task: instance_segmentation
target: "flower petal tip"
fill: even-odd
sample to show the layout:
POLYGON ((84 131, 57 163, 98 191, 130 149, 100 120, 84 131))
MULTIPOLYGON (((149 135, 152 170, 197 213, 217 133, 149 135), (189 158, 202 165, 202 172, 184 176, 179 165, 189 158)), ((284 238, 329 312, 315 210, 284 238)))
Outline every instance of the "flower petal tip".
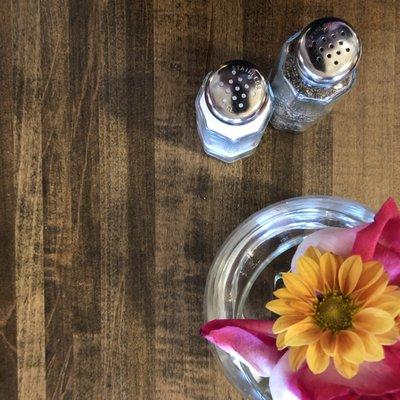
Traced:
POLYGON ((200 329, 200 333, 205 339, 230 355, 235 359, 243 363, 253 369, 261 376, 268 377, 271 370, 283 354, 277 349, 275 336, 272 332, 272 328, 273 322, 268 320, 240 319, 223 319, 209 321, 200 329))

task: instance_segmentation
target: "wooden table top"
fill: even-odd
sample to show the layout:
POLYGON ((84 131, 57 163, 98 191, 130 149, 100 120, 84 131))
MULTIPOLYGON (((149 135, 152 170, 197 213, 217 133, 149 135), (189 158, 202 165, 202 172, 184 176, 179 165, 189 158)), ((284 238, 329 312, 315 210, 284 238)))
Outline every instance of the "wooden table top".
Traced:
POLYGON ((11 0, 0 2, 0 135, 1 139, 0 172, 0 398, 8 400, 109 399, 217 400, 240 399, 224 378, 205 343, 196 335, 202 320, 203 291, 208 270, 216 251, 232 229, 248 216, 267 205, 286 198, 312 194, 332 194, 355 199, 376 208, 390 195, 400 199, 400 93, 399 89, 400 45, 400 3, 395 0, 332 1, 155 0, 151 1, 97 0, 11 0), (194 100, 205 73, 223 61, 242 57, 259 64, 266 73, 272 65, 285 38, 312 20, 328 14, 343 18, 354 24, 363 42, 363 54, 357 86, 331 113, 306 134, 294 135, 268 129, 256 154, 230 166, 204 155, 196 131, 194 100))

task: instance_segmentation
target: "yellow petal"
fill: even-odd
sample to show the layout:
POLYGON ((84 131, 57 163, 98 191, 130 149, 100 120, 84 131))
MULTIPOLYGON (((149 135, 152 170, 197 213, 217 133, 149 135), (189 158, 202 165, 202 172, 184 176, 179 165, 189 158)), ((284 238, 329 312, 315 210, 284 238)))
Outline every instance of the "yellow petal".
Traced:
POLYGON ((320 342, 316 342, 315 344, 309 345, 307 350, 306 357, 307 363, 311 371, 315 374, 319 374, 323 372, 328 368, 329 364, 329 357, 324 351, 321 346, 320 342))
POLYGON ((302 346, 298 347, 293 347, 289 348, 289 362, 290 366, 293 371, 297 371, 305 360, 306 356, 307 346, 302 346))
POLYGON ((385 293, 389 293, 394 292, 396 291, 400 293, 399 288, 398 286, 394 285, 388 285, 385 291, 385 293))
POLYGON ((393 328, 395 324, 394 318, 387 312, 382 310, 378 308, 365 308, 360 311, 354 315, 353 320, 353 326, 358 329, 368 331, 366 332, 380 334, 387 332, 393 328))
POLYGON ((355 332, 363 342, 365 350, 365 360, 371 362, 376 362, 381 360, 385 358, 383 347, 375 336, 369 333, 364 331, 359 330, 355 332))
POLYGON ((352 256, 347 258, 340 267, 338 275, 339 285, 342 293, 346 295, 352 293, 357 284, 362 272, 362 268, 363 264, 360 256, 352 256))
MULTIPOLYGON (((293 314, 294 312, 293 308, 291 307, 290 306, 290 302, 287 300, 279 299, 275 299, 277 300, 272 300, 267 303, 266 306, 267 309, 279 315, 289 314, 293 314)), ((297 312, 294 314, 298 314, 297 312)))
POLYGON ((311 259, 318 265, 319 265, 319 260, 322 254, 321 253, 319 249, 313 246, 311 246, 305 251, 304 256, 305 256, 311 259))
POLYGON ((285 344, 285 333, 279 333, 276 338, 276 345, 278 349, 278 350, 282 350, 286 347, 288 347, 285 344))
POLYGON ((337 339, 335 353, 345 360, 351 363, 355 364, 359 364, 364 360, 365 356, 365 351, 362 340, 360 338, 357 334, 351 331, 344 330, 337 333, 337 339))
POLYGON ((369 302, 369 307, 375 307, 383 310, 395 317, 400 314, 400 301, 394 296, 390 294, 384 294, 378 299, 370 303, 369 302))
POLYGON ((393 328, 389 331, 383 334, 376 335, 376 337, 380 344, 385 345, 392 345, 396 343, 399 339, 400 337, 400 333, 398 327, 394 326, 396 327, 393 328))
POLYGON ((392 291, 388 291, 388 288, 386 288, 386 292, 385 290, 384 294, 391 297, 397 301, 399 302, 400 300, 400 290, 392 291))
POLYGON ((281 299, 295 300, 298 298, 297 296, 292 294, 285 288, 281 288, 273 292, 274 296, 281 299))
POLYGON ((312 305, 300 300, 292 300, 294 301, 289 300, 277 299, 278 300, 273 300, 267 303, 266 306, 267 309, 279 315, 304 315, 302 314, 309 315, 312 311, 312 305))
POLYGON ((321 337, 320 341, 322 348, 327 355, 329 356, 333 356, 335 351, 336 343, 336 334, 328 330, 324 331, 321 337))
POLYGON ((319 266, 311 257, 303 256, 299 258, 297 265, 297 271, 302 280, 308 284, 312 289, 322 291, 321 284, 321 275, 319 270, 319 266))
POLYGON ((337 355, 335 355, 334 360, 334 364, 337 371, 343 376, 348 379, 350 379, 354 377, 358 372, 359 368, 359 364, 353 364, 348 362, 337 355))
POLYGON ((333 254, 337 261, 337 264, 339 268, 340 266, 341 265, 342 265, 344 261, 343 257, 340 256, 336 254, 333 254))
POLYGON ((383 275, 384 271, 383 267, 379 262, 375 261, 371 261, 363 263, 363 269, 362 274, 357 284, 356 290, 365 289, 373 284, 383 275))
POLYGON ((333 290, 336 288, 337 275, 339 266, 338 261, 332 253, 325 253, 321 256, 320 261, 321 271, 326 288, 333 290))
POLYGON ((300 297, 309 297, 313 296, 313 293, 309 286, 302 280, 298 274, 292 273, 288 272, 290 273, 283 273, 282 276, 283 281, 286 288, 291 293, 296 295, 300 297))
POLYGON ((280 317, 275 321, 275 322, 273 326, 273 333, 277 334, 287 330, 289 327, 305 319, 305 317, 300 315, 285 315, 280 317))
POLYGON ((286 331, 285 340, 285 344, 288 346, 299 346, 308 345, 313 343, 317 341, 320 337, 322 333, 321 329, 313 322, 309 322, 309 320, 305 320, 293 325, 286 331))
POLYGON ((374 301, 380 297, 385 291, 388 283, 388 279, 386 275, 382 275, 375 283, 371 285, 366 288, 360 289, 353 292, 353 297, 357 299, 358 302, 364 306, 374 301))
POLYGON ((298 300, 296 301, 291 301, 290 303, 291 307, 292 307, 303 315, 306 316, 310 315, 314 313, 313 306, 311 302, 307 302, 302 300, 298 300))

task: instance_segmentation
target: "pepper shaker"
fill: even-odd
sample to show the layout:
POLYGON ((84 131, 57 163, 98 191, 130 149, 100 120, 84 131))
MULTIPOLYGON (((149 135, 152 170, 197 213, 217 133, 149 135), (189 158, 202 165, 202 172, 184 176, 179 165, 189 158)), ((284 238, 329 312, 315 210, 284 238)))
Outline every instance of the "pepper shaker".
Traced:
POLYGON ((197 126, 204 150, 207 154, 227 163, 231 163, 247 156, 254 152, 261 139, 272 113, 271 93, 267 82, 256 66, 249 62, 242 60, 235 60, 223 64, 215 71, 209 73, 205 78, 196 99, 197 126))
POLYGON ((361 44, 353 28, 345 21, 335 18, 325 18, 314 21, 305 28, 288 39, 283 46, 277 63, 270 77, 270 83, 273 94, 274 113, 270 123, 277 129, 301 133, 330 111, 332 107, 341 97, 349 92, 355 82, 357 73, 357 65, 361 55, 361 44))

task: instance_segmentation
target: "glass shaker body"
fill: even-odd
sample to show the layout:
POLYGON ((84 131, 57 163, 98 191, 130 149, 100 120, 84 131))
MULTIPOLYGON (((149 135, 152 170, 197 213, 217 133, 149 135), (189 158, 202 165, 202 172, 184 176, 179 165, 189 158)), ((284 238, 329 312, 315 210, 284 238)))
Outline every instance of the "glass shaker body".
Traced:
POLYGON ((209 155, 229 164, 250 155, 255 151, 261 140, 272 113, 272 106, 271 93, 267 82, 258 71, 255 66, 242 60, 228 62, 221 66, 217 71, 209 73, 205 78, 196 98, 196 115, 198 132, 205 152, 209 155))
MULTIPOLYGON (((270 122, 274 128, 293 132, 301 132, 306 130, 331 110, 335 103, 351 90, 356 80, 357 71, 354 67, 342 79, 329 82, 318 82, 306 75, 300 66, 298 42, 303 32, 298 32, 287 40, 283 46, 277 62, 270 76, 270 83, 273 94, 273 102, 274 112, 270 122)), ((325 54, 317 55, 318 60, 327 57, 324 61, 330 62, 334 65, 339 62, 334 58, 340 59, 340 54, 345 53, 348 48, 343 41, 337 41, 333 50, 328 48, 334 44, 328 44, 327 50, 321 47, 321 51, 325 50, 325 54)))

